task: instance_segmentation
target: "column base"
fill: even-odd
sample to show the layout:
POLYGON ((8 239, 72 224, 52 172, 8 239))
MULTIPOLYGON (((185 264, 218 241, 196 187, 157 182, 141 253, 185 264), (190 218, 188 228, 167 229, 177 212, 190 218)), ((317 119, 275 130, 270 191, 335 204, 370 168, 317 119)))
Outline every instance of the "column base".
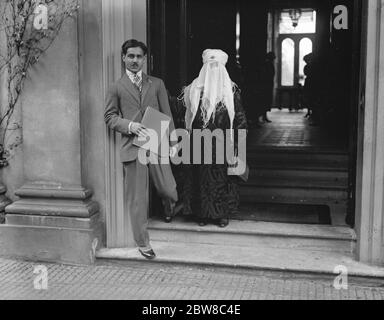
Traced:
POLYGON ((102 243, 104 230, 98 209, 98 204, 90 199, 92 194, 90 190, 74 186, 63 186, 59 184, 33 183, 24 186, 15 193, 21 198, 6 208, 6 220, 4 225, 0 225, 0 255, 11 257, 16 257, 34 261, 39 261, 72 264, 92 264, 95 260, 95 252, 102 243))

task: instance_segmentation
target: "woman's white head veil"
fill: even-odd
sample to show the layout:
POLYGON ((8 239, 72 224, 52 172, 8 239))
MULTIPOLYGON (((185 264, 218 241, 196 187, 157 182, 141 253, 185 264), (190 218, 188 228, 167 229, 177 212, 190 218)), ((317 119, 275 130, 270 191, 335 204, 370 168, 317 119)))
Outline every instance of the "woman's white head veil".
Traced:
POLYGON ((215 49, 208 49, 203 52, 203 66, 198 77, 184 90, 184 102, 187 109, 185 117, 186 124, 186 128, 190 130, 192 128, 192 124, 198 110, 201 100, 201 108, 203 116, 204 125, 206 127, 212 116, 214 120, 217 105, 221 102, 226 108, 228 112, 232 130, 235 114, 233 88, 233 84, 225 67, 228 60, 228 56, 224 51, 215 49))

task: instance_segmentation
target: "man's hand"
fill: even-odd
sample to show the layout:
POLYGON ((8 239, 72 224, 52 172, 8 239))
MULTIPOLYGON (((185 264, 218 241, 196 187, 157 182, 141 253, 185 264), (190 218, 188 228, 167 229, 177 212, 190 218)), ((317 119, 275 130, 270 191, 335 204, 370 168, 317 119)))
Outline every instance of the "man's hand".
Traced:
POLYGON ((132 133, 140 137, 146 138, 149 134, 146 128, 146 127, 141 124, 136 122, 132 122, 130 129, 131 133, 132 133))

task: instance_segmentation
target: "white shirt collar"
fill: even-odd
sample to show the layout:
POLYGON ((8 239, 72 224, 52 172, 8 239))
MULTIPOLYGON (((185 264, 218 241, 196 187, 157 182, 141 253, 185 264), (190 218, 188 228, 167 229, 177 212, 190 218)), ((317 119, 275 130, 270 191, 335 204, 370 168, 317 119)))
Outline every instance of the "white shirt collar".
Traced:
MULTIPOLYGON (((133 79, 135 75, 135 73, 132 72, 127 69, 126 68, 126 72, 128 76, 131 80, 133 83, 133 79)), ((138 75, 141 80, 142 78, 142 70, 140 70, 137 74, 138 75)))

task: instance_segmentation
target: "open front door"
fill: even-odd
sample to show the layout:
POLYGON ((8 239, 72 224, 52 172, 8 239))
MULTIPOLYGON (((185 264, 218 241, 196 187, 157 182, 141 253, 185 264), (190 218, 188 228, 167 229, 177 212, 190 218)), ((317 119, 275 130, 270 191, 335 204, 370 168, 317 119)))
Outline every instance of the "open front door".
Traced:
POLYGON ((349 175, 349 203, 347 217, 347 223, 354 228, 356 220, 360 220, 360 217, 356 217, 356 207, 361 206, 361 191, 362 165, 363 145, 364 137, 363 133, 364 129, 364 108, 365 102, 366 56, 362 54, 366 48, 362 46, 365 41, 363 34, 367 33, 366 25, 363 25, 363 10, 366 15, 367 5, 363 4, 361 0, 354 0, 353 25, 354 32, 352 49, 354 53, 352 63, 354 76, 352 80, 352 87, 353 87, 351 99, 352 99, 354 108, 351 116, 350 125, 349 158, 355 160, 350 162, 349 175))
POLYGON ((303 57, 307 54, 312 53, 313 44, 315 41, 315 35, 311 34, 285 34, 278 37, 278 48, 277 52, 278 62, 278 74, 277 101, 278 107, 283 108, 296 109, 300 109, 304 106, 301 97, 302 88, 304 85, 304 79, 303 66, 304 68, 303 57))
POLYGON ((182 88, 198 76, 202 63, 201 55, 205 48, 218 48, 227 52, 230 59, 227 65, 231 78, 241 86, 243 106, 247 113, 248 120, 258 120, 263 101, 260 97, 263 88, 259 68, 264 61, 267 51, 273 50, 279 59, 276 68, 275 87, 277 94, 276 105, 285 108, 300 109, 307 106, 301 103, 300 85, 304 84, 304 56, 312 51, 317 58, 317 74, 314 103, 308 119, 297 112, 299 127, 285 120, 296 113, 281 109, 281 119, 255 129, 248 141, 252 143, 259 163, 253 164, 253 174, 262 175, 266 179, 261 179, 256 175, 254 185, 244 188, 249 194, 253 204, 326 206, 333 215, 337 225, 344 225, 348 206, 348 224, 353 224, 354 208, 357 144, 359 75, 361 7, 362 0, 260 0, 256 1, 242 0, 148 0, 148 42, 150 49, 149 73, 163 79, 171 95, 179 96, 182 88), (334 7, 344 5, 348 12, 348 28, 337 28, 332 24, 335 18, 334 7), (294 14, 289 14, 292 9, 300 10, 300 23, 292 30, 294 14), (286 146, 291 148, 292 163, 287 162, 286 146), (276 157, 276 167, 271 169, 269 165, 273 164, 276 157), (286 29, 280 29, 286 18, 286 29), (265 160, 261 157, 260 149, 265 153, 265 160), (241 66, 241 73, 237 67, 237 61, 241 66), (287 176, 281 175, 281 169, 287 176), (298 170, 302 178, 298 178, 298 170))
POLYGON ((188 16, 187 20, 188 32, 188 53, 189 51, 188 62, 189 67, 187 79, 188 83, 198 76, 200 70, 202 65, 202 52, 206 49, 220 49, 226 52, 230 58, 227 65, 230 71, 235 62, 236 52, 236 19, 237 7, 236 0, 209 0, 209 7, 206 0, 190 0, 188 3, 188 16))
POLYGON ((235 64, 236 50, 236 22, 237 0, 209 0, 209 6, 205 0, 148 0, 149 6, 149 22, 150 73, 163 79, 168 89, 172 95, 177 96, 183 87, 197 77, 202 65, 202 51, 208 48, 224 50, 230 57, 227 67, 230 71, 235 64))

